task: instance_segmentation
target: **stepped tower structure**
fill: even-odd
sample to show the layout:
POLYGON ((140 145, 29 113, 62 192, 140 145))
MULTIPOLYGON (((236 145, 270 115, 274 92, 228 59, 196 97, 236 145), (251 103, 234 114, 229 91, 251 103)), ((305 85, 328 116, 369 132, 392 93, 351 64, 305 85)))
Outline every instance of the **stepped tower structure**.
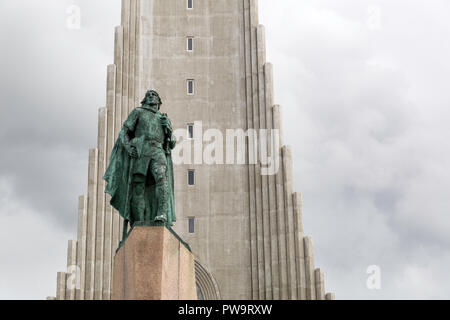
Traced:
MULTIPOLYGON (((304 235, 302 220, 302 195, 293 191, 291 148, 283 145, 281 134, 277 143, 280 156, 279 169, 274 175, 263 175, 261 162, 241 164, 204 163, 202 156, 202 133, 210 129, 217 129, 225 134, 228 129, 258 129, 281 130, 280 106, 274 104, 272 65, 266 61, 265 34, 264 27, 258 23, 257 0, 122 0, 122 23, 115 30, 115 47, 114 64, 107 67, 107 84, 106 107, 99 110, 98 147, 89 151, 88 194, 79 198, 77 241, 69 241, 67 264, 67 272, 57 273, 57 300, 107 300, 111 298, 114 254, 119 244, 123 221, 109 204, 109 196, 104 193, 105 183, 102 178, 107 167, 111 150, 124 121, 132 109, 137 107, 148 89, 155 88, 163 99, 163 112, 168 113, 174 128, 184 128, 187 133, 182 143, 192 143, 194 163, 175 165, 175 198, 178 221, 174 229, 191 246, 196 259, 196 280, 200 299, 333 299, 334 295, 325 292, 323 271, 314 267, 312 239, 304 235)), ((251 144, 247 138, 244 145, 249 151, 251 144)), ((257 148, 257 154, 268 151, 257 148)), ((252 152, 246 152, 247 161, 252 152)))

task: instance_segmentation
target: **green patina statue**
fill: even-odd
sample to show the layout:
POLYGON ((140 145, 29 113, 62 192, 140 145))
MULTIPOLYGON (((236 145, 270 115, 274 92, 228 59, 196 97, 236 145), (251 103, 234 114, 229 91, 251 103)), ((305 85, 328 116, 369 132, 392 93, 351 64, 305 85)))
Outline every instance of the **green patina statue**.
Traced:
POLYGON ((174 190, 173 167, 171 152, 174 148, 176 143, 171 123, 167 115, 159 112, 162 102, 156 91, 150 90, 146 94, 141 106, 132 111, 125 122, 112 152, 108 168, 104 177, 107 184, 106 192, 112 197, 110 203, 120 214, 124 219, 123 239, 126 239, 128 232, 128 223, 132 227, 138 224, 148 226, 172 226, 176 220, 174 201, 174 190))

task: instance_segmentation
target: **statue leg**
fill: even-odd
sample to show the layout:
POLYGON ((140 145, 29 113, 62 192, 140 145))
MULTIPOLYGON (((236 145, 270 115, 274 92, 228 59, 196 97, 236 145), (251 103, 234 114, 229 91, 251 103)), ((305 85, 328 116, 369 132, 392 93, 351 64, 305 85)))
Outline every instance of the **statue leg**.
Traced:
POLYGON ((167 223, 168 219, 167 219, 169 200, 169 186, 167 180, 166 174, 167 168, 167 161, 165 155, 161 149, 161 153, 158 153, 154 160, 151 164, 151 171, 153 176, 156 183, 156 188, 157 208, 158 212, 156 217, 154 221, 167 223))
POLYGON ((146 206, 145 197, 145 192, 146 176, 139 174, 133 176, 133 186, 131 204, 131 211, 132 217, 135 222, 143 222, 145 219, 145 210, 146 206))

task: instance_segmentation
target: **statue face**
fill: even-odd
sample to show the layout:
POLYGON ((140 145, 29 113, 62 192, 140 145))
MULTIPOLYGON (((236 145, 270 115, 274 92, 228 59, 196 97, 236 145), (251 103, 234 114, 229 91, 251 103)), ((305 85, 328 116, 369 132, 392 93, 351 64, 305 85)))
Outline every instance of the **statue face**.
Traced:
POLYGON ((159 95, 154 91, 151 91, 147 92, 145 100, 146 104, 149 105, 155 106, 155 105, 159 106, 161 103, 161 101, 159 95))

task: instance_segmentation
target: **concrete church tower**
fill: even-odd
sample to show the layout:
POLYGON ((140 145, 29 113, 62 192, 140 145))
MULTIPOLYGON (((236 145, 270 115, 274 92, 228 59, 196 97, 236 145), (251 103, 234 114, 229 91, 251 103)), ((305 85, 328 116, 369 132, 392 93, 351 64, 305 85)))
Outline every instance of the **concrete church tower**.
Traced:
POLYGON ((155 88, 163 99, 163 112, 168 113, 175 128, 183 128, 193 136, 181 142, 192 147, 192 164, 175 165, 175 187, 177 222, 175 230, 192 247, 196 260, 196 278, 200 299, 334 299, 334 294, 325 294, 323 271, 315 269, 311 239, 303 235, 301 195, 293 192, 291 150, 279 140, 280 168, 275 175, 262 175, 261 163, 247 164, 206 164, 200 155, 209 142, 202 144, 203 133, 210 129, 217 129, 225 134, 228 129, 276 129, 281 130, 280 107, 273 102, 272 65, 266 62, 264 27, 258 24, 257 0, 122 0, 122 23, 115 31, 115 61, 108 68, 106 108, 99 109, 98 147, 89 151, 88 194, 79 198, 78 239, 69 243, 67 272, 58 273, 57 299, 77 300, 110 299, 113 259, 120 240, 122 225, 121 217, 111 208, 102 178, 114 143, 125 119, 133 108, 137 107, 148 89, 155 88), (195 123, 193 131, 187 128, 195 123))

